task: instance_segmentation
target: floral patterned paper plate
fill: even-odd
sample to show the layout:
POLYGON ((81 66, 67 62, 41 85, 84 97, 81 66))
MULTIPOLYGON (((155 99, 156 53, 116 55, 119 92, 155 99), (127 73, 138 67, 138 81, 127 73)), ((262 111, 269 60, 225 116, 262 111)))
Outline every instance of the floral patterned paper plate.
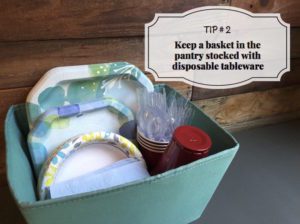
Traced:
POLYGON ((28 145, 36 175, 38 176, 41 166, 56 147, 64 142, 68 139, 83 133, 100 130, 109 132, 120 133, 120 129, 122 129, 122 135, 129 137, 136 133, 135 126, 130 123, 134 122, 134 114, 128 107, 116 100, 111 98, 103 98, 96 101, 53 108, 48 110, 39 117, 35 123, 28 136, 28 145))
POLYGON ((140 152, 132 142, 125 138, 119 135, 114 133, 104 132, 92 132, 92 133, 80 135, 72 138, 67 141, 58 147, 56 149, 44 164, 39 177, 38 183, 38 187, 39 195, 40 199, 45 199, 46 195, 46 189, 55 183, 58 172, 61 167, 71 155, 76 153, 79 149, 84 151, 86 146, 93 144, 99 144, 98 148, 100 151, 102 146, 106 144, 111 145, 115 147, 121 151, 126 157, 130 158, 130 157, 139 159, 143 160, 142 154, 140 152))
POLYGON ((135 112, 137 109, 137 94, 136 90, 139 88, 144 88, 150 91, 155 90, 152 83, 143 72, 133 65, 126 62, 115 62, 111 63, 73 66, 59 67, 49 70, 39 81, 30 92, 26 101, 27 102, 26 106, 29 125, 31 129, 35 120, 43 113, 47 110, 55 107, 86 102, 94 101, 102 97, 111 97, 116 99, 123 103, 135 112))

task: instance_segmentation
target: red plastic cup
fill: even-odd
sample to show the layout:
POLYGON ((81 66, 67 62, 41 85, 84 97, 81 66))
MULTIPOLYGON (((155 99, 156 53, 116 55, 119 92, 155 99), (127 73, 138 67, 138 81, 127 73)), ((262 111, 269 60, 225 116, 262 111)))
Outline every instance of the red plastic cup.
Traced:
POLYGON ((211 147, 212 143, 209 135, 199 128, 192 126, 179 126, 174 132, 171 140, 165 152, 160 159, 158 163, 151 173, 153 175, 164 172, 171 169, 187 164, 207 156, 211 147))
POLYGON ((163 152, 155 151, 150 151, 150 150, 145 148, 142 146, 139 147, 139 148, 147 164, 148 172, 149 170, 150 174, 153 169, 157 164, 160 160, 163 154, 163 152))
POLYGON ((168 143, 166 142, 161 142, 150 139, 145 136, 138 130, 137 133, 137 141, 139 145, 139 148, 147 164, 148 171, 151 172, 156 165, 157 165, 166 149, 168 145, 168 143))

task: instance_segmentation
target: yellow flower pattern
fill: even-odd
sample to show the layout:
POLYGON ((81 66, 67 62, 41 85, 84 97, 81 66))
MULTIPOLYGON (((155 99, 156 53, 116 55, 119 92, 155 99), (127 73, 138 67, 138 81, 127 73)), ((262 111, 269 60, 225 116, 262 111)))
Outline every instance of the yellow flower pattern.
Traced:
POLYGON ((55 175, 57 171, 57 168, 59 168, 53 165, 54 164, 50 164, 49 168, 46 173, 45 176, 46 176, 45 185, 47 187, 49 187, 53 183, 55 175))
POLYGON ((49 158, 49 162, 44 168, 44 174, 42 177, 40 193, 41 199, 45 193, 45 188, 50 186, 54 183, 56 174, 60 166, 69 155, 75 151, 79 147, 74 146, 79 144, 81 148, 84 144, 88 144, 95 141, 100 142, 104 142, 118 144, 122 151, 127 151, 127 155, 130 157, 134 157, 140 159, 142 158, 142 154, 140 152, 132 142, 125 138, 117 134, 105 132, 93 132, 68 140, 63 146, 65 147, 58 147, 54 154, 49 158), (62 157, 57 155, 61 154, 65 155, 62 157))

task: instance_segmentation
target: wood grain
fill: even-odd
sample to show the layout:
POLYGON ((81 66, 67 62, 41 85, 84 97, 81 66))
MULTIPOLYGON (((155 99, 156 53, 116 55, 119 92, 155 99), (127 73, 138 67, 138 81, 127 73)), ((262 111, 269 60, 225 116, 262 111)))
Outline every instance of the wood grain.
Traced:
MULTIPOLYGON (((142 37, 133 37, 131 38, 107 38, 80 40, 41 41, 29 41, 0 44, 0 89, 27 87, 33 86, 41 77, 46 71, 54 67, 71 65, 86 64, 101 63, 117 61, 126 61, 135 65, 144 70, 144 42, 142 37)), ((174 83, 167 83, 185 95, 190 95, 191 88, 190 86, 180 82, 174 83)))
MULTIPOLYGON (((219 0, 197 0, 183 1, 175 0, 169 1, 155 0, 151 1, 143 0, 134 0, 130 1, 112 0, 98 1, 88 0, 84 1, 76 0, 67 0, 63 1, 57 0, 28 1, 10 0, 2 0, 0 3, 0 41, 39 40, 85 38, 108 37, 141 36, 144 34, 144 24, 150 22, 154 17, 155 13, 183 12, 198 7, 209 5, 217 5, 222 4, 227 1, 219 0)), ((299 26, 300 9, 299 0, 245 0, 247 1, 232 0, 231 5, 249 10, 255 12, 277 12, 281 13, 284 20, 292 24, 292 26, 299 26)))
MULTIPOLYGON (((34 85, 46 71, 54 67, 72 65, 98 63, 116 61, 127 61, 137 66, 143 70, 144 68, 144 39, 141 37, 132 37, 130 38, 105 38, 93 39, 71 40, 32 41, 25 41, 4 43, 0 43, 0 89, 25 87, 29 87, 34 85)), ((300 37, 300 28, 292 30, 292 39, 291 54, 293 58, 300 58, 300 42, 296 40, 300 37)), ((199 99, 196 90, 195 99, 199 99)), ((298 69, 297 63, 295 69, 298 69)), ((208 90, 208 94, 212 93, 208 90)), ((252 87, 248 89, 252 90, 252 87)))
POLYGON ((256 91, 269 89, 282 87, 300 84, 300 59, 292 59, 291 62, 291 71, 283 75, 283 76, 280 82, 254 82, 247 85, 235 88, 229 89, 214 89, 216 90, 193 87, 192 93, 193 91, 192 98, 193 100, 206 99, 218 97, 223 96, 227 96, 231 95, 256 91))
POLYGON ((193 92, 192 99, 195 100, 213 98, 221 96, 226 96, 236 94, 262 90, 267 89, 277 88, 291 85, 295 85, 300 84, 300 28, 292 28, 291 31, 291 72, 284 74, 280 82, 254 82, 244 86, 236 88, 228 89, 224 89, 214 90, 201 88, 193 87, 193 92))
POLYGON ((0 41, 38 40, 87 38, 108 37, 144 36, 144 24, 153 20, 155 13, 180 13, 198 7, 209 5, 217 5, 223 3, 223 0, 190 0, 188 1, 174 0, 169 1, 155 0, 150 1, 146 0, 129 0, 131 1, 117 0, 55 0, 25 1, 12 0, 2 0, 0 3, 0 41))
POLYGON ((296 120, 300 118, 300 111, 294 111, 296 112, 291 112, 282 114, 269 116, 256 119, 232 124, 222 125, 223 127, 224 128, 232 133, 238 132, 243 130, 248 129, 255 128, 263 126, 275 124, 283 122, 291 121, 292 120, 296 120))
POLYGON ((9 88, 27 87, 32 86, 37 82, 46 71, 54 67, 70 65, 74 65, 100 63, 118 61, 127 61, 143 69, 144 55, 143 38, 102 38, 100 39, 68 40, 48 41, 29 41, 5 43, 0 43, 0 89, 9 88))
POLYGON ((299 27, 300 25, 300 1, 298 0, 246 0, 242 1, 238 0, 231 0, 231 6, 233 6, 245 9, 255 13, 280 13, 282 18, 285 22, 289 23, 294 27, 299 27))
POLYGON ((229 96, 225 96, 221 97, 203 100, 194 101, 194 103, 200 107, 210 116, 222 125, 227 127, 236 124, 262 118, 290 113, 299 112, 300 116, 300 85, 290 87, 273 89, 229 96))

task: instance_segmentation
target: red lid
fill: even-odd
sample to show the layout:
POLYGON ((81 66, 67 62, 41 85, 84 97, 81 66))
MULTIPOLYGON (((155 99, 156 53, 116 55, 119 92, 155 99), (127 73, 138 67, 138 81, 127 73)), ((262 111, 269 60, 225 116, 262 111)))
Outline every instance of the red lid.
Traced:
POLYGON ((201 152, 205 152, 209 150, 212 144, 210 137, 202 130, 196 127, 192 126, 180 126, 175 130, 173 135, 173 139, 177 142, 185 149, 191 151, 201 152))

